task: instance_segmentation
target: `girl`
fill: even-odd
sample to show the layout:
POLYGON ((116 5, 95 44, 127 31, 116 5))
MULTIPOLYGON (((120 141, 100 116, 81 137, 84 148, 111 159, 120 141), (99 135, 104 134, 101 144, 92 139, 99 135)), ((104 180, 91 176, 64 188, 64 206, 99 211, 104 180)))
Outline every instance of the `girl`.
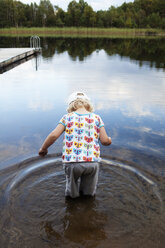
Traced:
POLYGON ((66 175, 66 186, 65 195, 74 198, 80 196, 80 193, 84 195, 89 195, 94 196, 96 192, 96 189, 98 178, 100 155, 100 150, 99 141, 100 139, 101 144, 107 146, 111 144, 111 138, 107 136, 104 126, 103 122, 99 115, 93 113, 93 107, 87 95, 82 92, 75 92, 70 95, 68 102, 68 108, 67 110, 68 114, 64 115, 55 129, 48 136, 44 142, 39 152, 39 156, 45 156, 48 152, 48 147, 52 145, 56 141, 60 135, 64 132, 62 159, 66 175))

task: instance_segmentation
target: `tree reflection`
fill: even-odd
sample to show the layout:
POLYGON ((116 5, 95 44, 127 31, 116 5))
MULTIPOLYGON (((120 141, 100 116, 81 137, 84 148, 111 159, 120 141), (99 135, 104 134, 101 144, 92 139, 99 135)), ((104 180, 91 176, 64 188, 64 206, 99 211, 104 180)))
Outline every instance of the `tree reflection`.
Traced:
POLYGON ((96 51, 103 50, 110 56, 118 54, 121 58, 123 57, 127 57, 138 62, 140 67, 144 65, 157 68, 165 68, 165 44, 164 39, 119 39, 89 38, 77 39, 69 38, 65 39, 57 38, 59 39, 51 38, 45 38, 43 43, 47 43, 47 49, 43 48, 43 57, 49 58, 56 53, 62 53, 67 51, 71 59, 75 61, 76 60, 82 61, 96 51))
MULTIPOLYGON (((128 39, 120 38, 122 39, 116 38, 62 38, 46 37, 41 38, 42 57, 50 60, 56 54, 67 52, 70 57, 72 61, 83 61, 93 53, 93 52, 103 50, 110 56, 114 55, 118 55, 122 58, 127 57, 131 60, 136 61, 139 65, 139 67, 145 66, 149 66, 151 68, 161 68, 165 69, 165 45, 164 38, 158 38, 154 39, 146 38, 147 39, 141 38, 128 39)), ((29 37, 9 37, 1 37, 0 47, 29 47, 29 37)))

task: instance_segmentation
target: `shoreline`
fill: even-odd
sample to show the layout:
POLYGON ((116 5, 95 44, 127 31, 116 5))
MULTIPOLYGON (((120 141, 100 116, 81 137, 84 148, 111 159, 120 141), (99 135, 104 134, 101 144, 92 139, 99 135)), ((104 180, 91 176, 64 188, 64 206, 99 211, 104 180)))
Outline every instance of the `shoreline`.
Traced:
POLYGON ((156 38, 165 37, 165 31, 160 29, 142 29, 114 28, 87 28, 78 27, 59 28, 53 27, 38 28, 40 27, 26 28, 22 27, 20 28, 6 28, 0 29, 0 36, 11 36, 15 37, 19 36, 24 37, 28 36, 37 35, 41 37, 66 37, 81 38, 85 37, 90 38, 150 38, 156 38))

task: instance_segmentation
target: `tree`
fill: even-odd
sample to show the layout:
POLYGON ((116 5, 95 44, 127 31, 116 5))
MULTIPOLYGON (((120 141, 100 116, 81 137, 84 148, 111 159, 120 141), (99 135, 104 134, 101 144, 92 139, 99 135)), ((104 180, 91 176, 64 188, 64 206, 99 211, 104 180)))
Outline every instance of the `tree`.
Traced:
POLYGON ((54 17, 54 10, 52 5, 50 1, 48 0, 41 0, 39 5, 38 12, 38 25, 41 26, 45 27, 46 26, 50 26, 54 24, 55 24, 54 17))
POLYGON ((149 17, 148 15, 147 21, 148 25, 152 28, 160 27, 161 25, 161 19, 159 15, 159 13, 152 13, 149 17))
POLYGON ((99 27, 105 27, 106 26, 106 22, 105 17, 106 19, 106 15, 105 11, 99 10, 101 11, 97 11, 96 16, 96 26, 99 27))
POLYGON ((14 26, 15 22, 14 15, 14 4, 13 0, 0 0, 0 27, 10 27, 14 26))
POLYGON ((95 12, 89 4, 83 0, 78 0, 80 1, 73 0, 68 4, 68 8, 66 12, 61 8, 57 6, 53 6, 49 0, 40 0, 39 6, 36 3, 24 4, 20 1, 14 0, 0 0, 0 28, 9 27, 13 27, 26 26, 30 27, 35 26, 40 26, 44 27, 51 26, 73 26, 80 27, 78 26, 93 27, 127 27, 131 28, 135 27, 142 28, 148 27, 159 28, 165 28, 165 0, 134 0, 134 2, 124 3, 118 7, 111 6, 106 12, 102 10, 95 12))
POLYGON ((160 25, 162 29, 165 29, 165 18, 164 18, 162 19, 161 20, 161 24, 160 25))
POLYGON ((25 5, 22 3, 18 1, 15 1, 13 2, 14 6, 14 23, 16 27, 22 26, 26 26, 26 21, 27 21, 25 13, 25 5))
POLYGON ((74 0, 69 3, 67 11, 68 13, 67 19, 69 27, 70 26, 80 26, 81 12, 80 5, 74 0))
POLYGON ((59 6, 54 6, 55 10, 55 25, 59 27, 61 27, 65 25, 65 16, 66 18, 65 13, 62 8, 57 7, 59 6))
POLYGON ((93 10, 91 6, 90 8, 89 4, 88 6, 85 6, 84 10, 83 17, 85 21, 85 26, 87 27, 91 27, 95 26, 96 22, 96 14, 93 10))

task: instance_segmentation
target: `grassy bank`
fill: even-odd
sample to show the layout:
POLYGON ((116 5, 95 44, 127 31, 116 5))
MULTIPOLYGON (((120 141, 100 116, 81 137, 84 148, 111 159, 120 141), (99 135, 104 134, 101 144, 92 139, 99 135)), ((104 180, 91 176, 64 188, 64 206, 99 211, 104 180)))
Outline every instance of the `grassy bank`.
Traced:
POLYGON ((34 28, 8 28, 0 29, 0 36, 28 36, 37 35, 41 37, 87 37, 118 38, 125 38, 144 37, 165 37, 165 30, 155 29, 134 29, 114 28, 77 28, 73 27, 67 28, 38 28, 32 27, 34 28))

